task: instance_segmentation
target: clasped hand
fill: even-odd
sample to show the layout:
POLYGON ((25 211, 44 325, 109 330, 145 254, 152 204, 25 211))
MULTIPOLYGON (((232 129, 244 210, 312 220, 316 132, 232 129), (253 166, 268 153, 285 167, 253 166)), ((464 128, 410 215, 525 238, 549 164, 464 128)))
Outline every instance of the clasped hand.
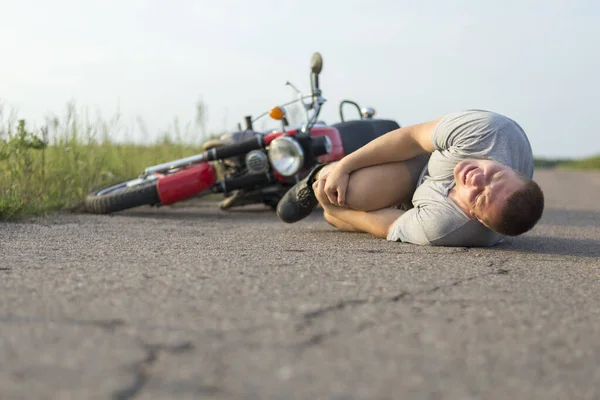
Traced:
POLYGON ((347 189, 350 175, 341 168, 339 164, 336 164, 329 173, 324 174, 320 174, 319 178, 313 183, 313 190, 318 200, 324 208, 329 205, 344 207, 347 189))

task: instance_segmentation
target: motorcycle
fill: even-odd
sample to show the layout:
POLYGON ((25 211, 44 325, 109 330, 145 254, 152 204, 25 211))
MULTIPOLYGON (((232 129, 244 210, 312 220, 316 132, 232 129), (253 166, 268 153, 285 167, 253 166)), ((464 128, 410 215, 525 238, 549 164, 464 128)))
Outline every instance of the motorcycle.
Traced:
POLYGON ((220 204, 221 209, 251 204, 264 204, 275 209, 280 199, 296 182, 304 177, 316 164, 337 161, 379 136, 401 126, 393 120, 374 119, 375 110, 371 108, 362 108, 352 100, 341 100, 339 108, 341 122, 329 126, 318 119, 322 107, 325 102, 319 84, 319 77, 324 62, 320 53, 315 53, 311 60, 311 93, 305 96, 291 82, 286 83, 298 93, 298 98, 281 106, 277 106, 255 118, 245 117, 246 129, 205 143, 201 154, 148 167, 139 177, 92 192, 85 198, 85 207, 88 212, 98 214, 110 213, 145 205, 157 206, 173 204, 180 201, 215 193, 223 194, 225 198, 220 204), (307 119, 303 125, 294 127, 289 125, 286 107, 298 103, 303 106, 307 119), (281 129, 264 132, 254 132, 253 123, 267 115, 281 122, 281 129), (359 111, 360 119, 345 121, 343 109, 346 105, 353 105, 359 111))

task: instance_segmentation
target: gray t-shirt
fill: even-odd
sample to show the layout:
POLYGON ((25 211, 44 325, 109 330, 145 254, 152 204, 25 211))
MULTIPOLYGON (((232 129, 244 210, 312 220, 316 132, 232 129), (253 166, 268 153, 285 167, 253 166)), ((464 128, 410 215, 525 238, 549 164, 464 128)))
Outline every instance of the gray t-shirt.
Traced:
POLYGON ((500 114, 479 110, 470 110, 446 115, 433 130, 432 141, 435 149, 421 175, 418 186, 412 198, 413 207, 405 213, 394 223, 386 239, 424 245, 465 246, 492 246, 502 240, 503 236, 494 232, 476 220, 470 219, 447 195, 455 184, 453 172, 456 165, 462 160, 476 158, 491 158, 520 172, 529 178, 533 176, 534 162, 531 146, 522 128, 514 121, 500 114))

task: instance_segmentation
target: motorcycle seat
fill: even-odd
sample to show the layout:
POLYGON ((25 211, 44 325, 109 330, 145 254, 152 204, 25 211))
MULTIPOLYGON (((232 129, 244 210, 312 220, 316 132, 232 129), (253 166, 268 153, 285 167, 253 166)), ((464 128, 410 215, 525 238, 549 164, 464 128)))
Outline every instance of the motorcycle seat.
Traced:
POLYGON ((332 125, 334 127, 339 131, 345 155, 348 155, 369 142, 386 133, 399 128, 400 126, 398 123, 392 120, 366 119, 342 122, 332 125))

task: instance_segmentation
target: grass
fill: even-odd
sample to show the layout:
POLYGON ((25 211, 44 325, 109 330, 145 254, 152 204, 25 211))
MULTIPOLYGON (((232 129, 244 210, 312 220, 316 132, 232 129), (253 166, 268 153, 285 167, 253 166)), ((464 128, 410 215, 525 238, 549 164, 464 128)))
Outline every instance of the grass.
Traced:
POLYGON ((92 123, 80 117, 72 109, 62 121, 55 118, 48 126, 36 132, 29 130, 24 120, 2 122, 0 126, 0 220, 8 220, 60 210, 80 208, 87 193, 94 189, 136 177, 148 166, 199 153, 201 145, 183 139, 178 132, 165 133, 161 139, 148 145, 117 143, 114 138, 123 127, 117 117, 108 122, 100 121, 92 123))
MULTIPOLYGON (((12 117, 5 121, 0 104, 0 220, 7 220, 42 214, 58 210, 75 210, 80 208, 85 197, 91 190, 136 177, 148 166, 199 153, 202 146, 187 133, 182 135, 177 123, 156 142, 145 145, 117 142, 114 137, 123 137, 124 127, 117 116, 108 121, 98 120, 91 123, 84 113, 77 113, 73 106, 69 106, 67 114, 62 120, 55 118, 49 121, 48 126, 36 131, 30 130, 25 121, 12 117)), ((536 167, 582 169, 600 169, 600 155, 580 160, 550 159, 536 159, 536 167)), ((203 121, 196 121, 203 127, 203 121)))
POLYGON ((557 168, 566 169, 589 170, 595 170, 600 169, 600 155, 596 155, 598 156, 594 156, 582 159, 549 159, 539 158, 535 159, 535 166, 542 168, 557 168))
POLYGON ((568 161, 560 165, 561 167, 571 169, 589 169, 587 170, 596 169, 600 169, 600 155, 596 155, 598 156, 594 156, 579 160, 574 160, 568 161))

